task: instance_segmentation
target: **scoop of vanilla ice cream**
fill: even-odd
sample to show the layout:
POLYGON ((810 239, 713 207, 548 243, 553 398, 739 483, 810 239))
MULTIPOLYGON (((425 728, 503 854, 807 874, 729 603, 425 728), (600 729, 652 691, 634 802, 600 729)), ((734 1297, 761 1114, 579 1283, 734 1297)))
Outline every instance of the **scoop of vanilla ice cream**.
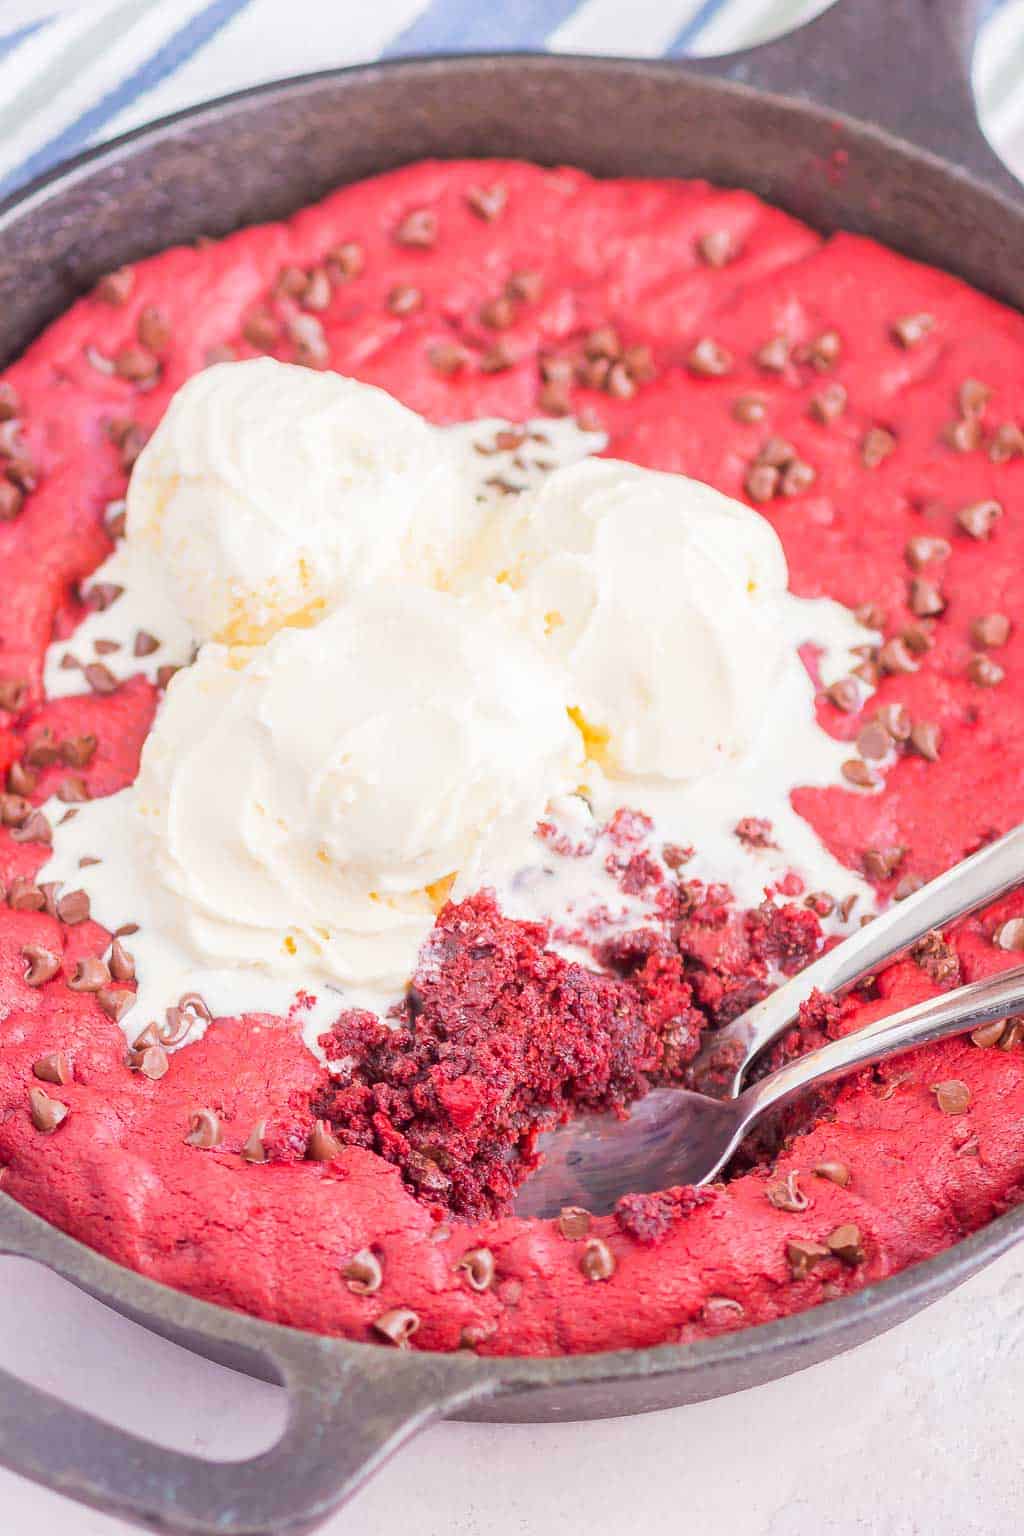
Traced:
POLYGON ((134 468, 128 491, 126 531, 128 549, 191 625, 197 638, 252 644, 266 639, 284 624, 312 624, 356 586, 411 577, 426 585, 444 585, 444 572, 454 564, 475 504, 465 488, 462 448, 381 390, 329 372, 260 359, 208 367, 181 387, 134 468))
POLYGON ((508 512, 499 509, 477 551, 476 566, 487 565, 507 590, 510 608, 523 604, 527 623, 565 670, 565 696, 585 735, 591 755, 610 774, 690 782, 745 754, 760 731, 782 668, 793 659, 789 629, 782 618, 788 575, 782 544, 766 519, 701 482, 610 460, 591 459, 553 473, 539 491, 508 512))
POLYGON ((506 843, 528 838, 551 796, 577 785, 583 754, 579 733, 568 718, 558 683, 531 640, 470 601, 423 590, 360 595, 312 629, 285 629, 258 649, 203 646, 194 665, 174 678, 143 751, 134 803, 144 831, 139 846, 165 910, 161 919, 201 962, 316 974, 342 983, 401 986, 413 969, 418 948, 455 880, 469 891, 506 843))

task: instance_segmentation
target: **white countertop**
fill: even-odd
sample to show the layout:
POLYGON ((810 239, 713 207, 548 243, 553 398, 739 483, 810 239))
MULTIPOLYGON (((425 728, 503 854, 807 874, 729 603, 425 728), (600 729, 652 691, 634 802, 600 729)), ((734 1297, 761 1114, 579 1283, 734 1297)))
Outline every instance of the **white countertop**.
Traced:
MULTIPOLYGON (((736 1397, 630 1419, 553 1426, 438 1424, 412 1443, 323 1531, 326 1536, 612 1536, 639 1529, 646 1536, 998 1536, 1017 1536, 1024 1506, 1024 1462, 1018 1429, 1024 1377, 1024 1249, 1016 1250, 938 1304, 889 1334, 844 1357, 736 1397)), ((0 1365, 138 1432, 147 1432, 178 1449, 225 1457, 252 1455, 269 1444, 284 1418, 281 1391, 236 1375, 156 1339, 55 1278, 20 1261, 0 1260, 0 1365)), ((0 1471, 0 1533, 9 1536, 128 1536, 130 1528, 0 1471)))

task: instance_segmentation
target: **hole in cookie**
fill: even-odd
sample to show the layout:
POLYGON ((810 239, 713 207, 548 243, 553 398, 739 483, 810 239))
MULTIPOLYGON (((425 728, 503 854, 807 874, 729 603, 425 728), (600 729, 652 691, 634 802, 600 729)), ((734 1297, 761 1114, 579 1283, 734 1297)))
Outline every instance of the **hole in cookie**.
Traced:
POLYGON ((151 1333, 83 1293, 58 1276, 24 1259, 3 1258, 0 1264, 0 1366, 20 1379, 108 1423, 159 1445, 210 1461, 242 1461, 268 1450, 281 1437, 286 1419, 286 1396, 281 1389, 213 1363, 151 1333))

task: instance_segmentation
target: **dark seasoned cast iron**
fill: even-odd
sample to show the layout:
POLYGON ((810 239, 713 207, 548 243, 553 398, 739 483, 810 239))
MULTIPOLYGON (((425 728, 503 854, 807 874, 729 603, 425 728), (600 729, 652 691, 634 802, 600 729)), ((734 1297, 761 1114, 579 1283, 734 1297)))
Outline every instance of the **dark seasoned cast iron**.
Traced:
MULTIPOLYGON (((824 230, 855 229, 960 275, 999 297, 1024 308, 1024 214, 1015 185, 975 125, 968 66, 977 0, 842 0, 792 38, 722 59, 688 65, 530 56, 421 60, 328 73, 246 92, 144 129, 45 178, 0 208, 0 361, 11 357, 102 272, 179 241, 286 214, 345 182, 425 156, 511 155, 613 175, 698 176, 751 189, 824 230)), ((306 1335, 196 1301, 117 1267, 0 1196, 0 1250, 42 1262, 144 1326, 233 1367, 285 1384, 291 1398, 287 1430, 273 1450, 241 1464, 212 1464, 138 1440, 0 1371, 0 1462, 35 1480, 152 1529, 192 1536, 293 1536, 323 1521, 402 1442, 435 1417, 454 1414, 503 1420, 570 1419, 630 1413, 697 1401, 756 1385, 839 1353, 909 1317, 1007 1249, 1024 1233, 1022 1207, 934 1259, 835 1303, 707 1343, 569 1358, 495 1360, 410 1353, 306 1335)))

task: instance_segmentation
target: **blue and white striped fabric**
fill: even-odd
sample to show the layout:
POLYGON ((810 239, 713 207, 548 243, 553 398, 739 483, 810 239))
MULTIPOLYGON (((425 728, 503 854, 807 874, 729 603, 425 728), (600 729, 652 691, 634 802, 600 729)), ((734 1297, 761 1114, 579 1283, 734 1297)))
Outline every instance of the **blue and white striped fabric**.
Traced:
MULTIPOLYGON (((829 0, 0 0, 0 196, 70 155, 153 118, 214 95, 287 74, 410 53, 505 48, 659 56, 720 52, 777 35, 825 8, 829 0)), ((1024 0, 991 0, 976 57, 975 73, 983 123, 993 142, 1015 168, 1024 173, 1024 0)))

